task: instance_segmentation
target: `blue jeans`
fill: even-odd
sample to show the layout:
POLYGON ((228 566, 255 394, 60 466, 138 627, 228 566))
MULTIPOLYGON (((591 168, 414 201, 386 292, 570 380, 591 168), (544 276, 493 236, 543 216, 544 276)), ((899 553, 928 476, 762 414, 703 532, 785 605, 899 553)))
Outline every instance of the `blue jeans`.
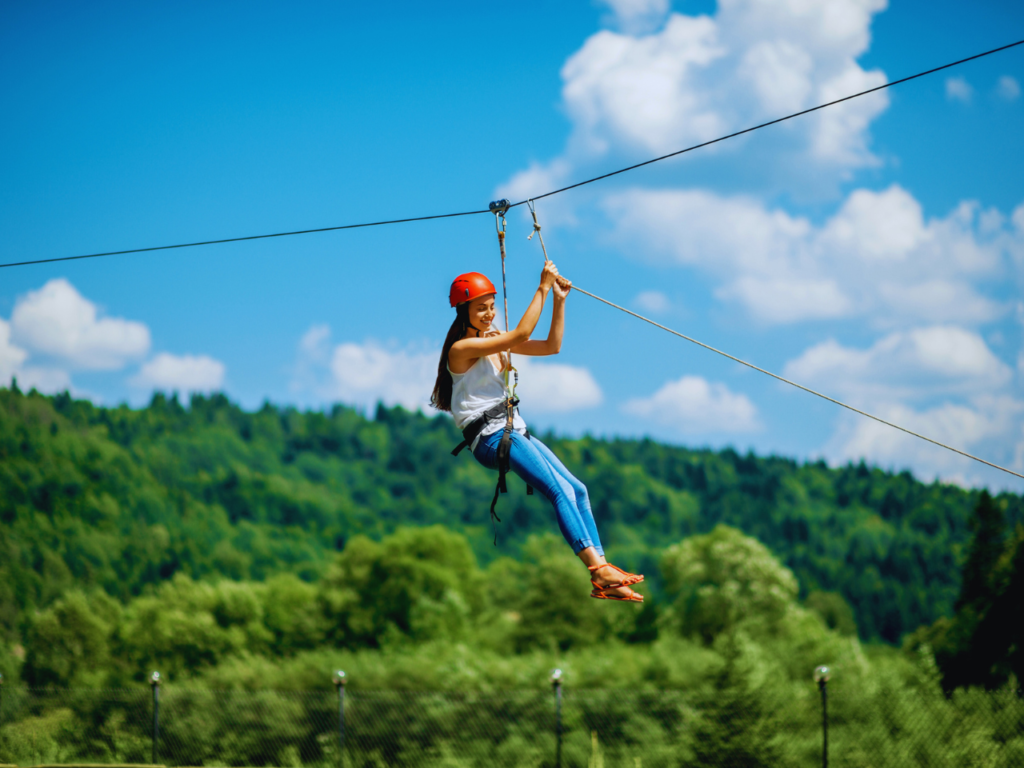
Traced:
MULTIPOLYGON (((604 554, 585 485, 571 474, 554 454, 535 435, 528 438, 514 431, 511 436, 510 469, 552 503, 562 535, 576 554, 592 545, 600 556, 604 554)), ((497 469, 497 453, 503 430, 493 434, 481 437, 474 453, 475 458, 484 466, 490 469, 497 469)))

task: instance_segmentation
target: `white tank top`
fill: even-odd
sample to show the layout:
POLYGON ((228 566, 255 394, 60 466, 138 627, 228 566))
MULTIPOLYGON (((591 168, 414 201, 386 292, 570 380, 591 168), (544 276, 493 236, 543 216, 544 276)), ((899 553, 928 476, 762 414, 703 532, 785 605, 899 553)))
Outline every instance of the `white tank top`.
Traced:
MULTIPOLYGON (((507 399, 509 393, 505 386, 504 375, 497 370, 489 357, 480 357, 469 370, 461 374, 452 372, 449 366, 453 381, 451 409, 457 428, 461 430, 489 409, 507 399)), ((486 424, 478 437, 470 444, 470 449, 474 450, 481 437, 495 433, 504 429, 504 422, 495 420, 486 424)), ((513 422, 514 429, 522 434, 526 432, 527 426, 517 410, 513 422)))

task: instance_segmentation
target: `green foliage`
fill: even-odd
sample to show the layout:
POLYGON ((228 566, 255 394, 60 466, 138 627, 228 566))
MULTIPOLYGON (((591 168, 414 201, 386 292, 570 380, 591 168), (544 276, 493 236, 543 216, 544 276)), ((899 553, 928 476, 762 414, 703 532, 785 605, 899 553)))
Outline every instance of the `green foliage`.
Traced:
MULTIPOLYGON (((155 667, 165 674, 161 698, 162 753, 171 764, 337 765, 337 698, 329 683, 332 669, 348 672, 346 762, 352 766, 394 765, 547 764, 554 749, 549 671, 557 666, 566 672, 564 764, 583 765, 810 765, 820 757, 820 708, 810 671, 823 662, 833 669, 830 737, 835 763, 854 766, 948 765, 1011 766, 1024 752, 1024 708, 1010 691, 988 695, 975 690, 944 697, 933 656, 921 648, 912 660, 887 646, 863 647, 857 638, 828 627, 822 612, 800 604, 794 576, 757 541, 726 525, 676 542, 663 551, 663 616, 640 606, 589 600, 586 572, 553 534, 527 539, 522 562, 500 557, 481 570, 465 537, 444 527, 402 527, 378 540, 352 536, 315 585, 286 572, 263 581, 194 580, 181 572, 121 606, 102 591, 69 590, 32 620, 26 673, 61 685, 126 686, 124 691, 64 690, 31 693, 13 685, 5 691, 0 758, 22 763, 146 761, 149 691, 141 676, 155 667), (643 621, 661 629, 637 643, 643 621)), ((1007 590, 1015 583, 1017 551, 998 560, 1007 590)), ((835 600, 806 601, 835 607, 835 600)))
POLYGON ((328 621, 319 604, 317 587, 307 583, 288 572, 269 578, 265 583, 263 604, 265 625, 273 637, 271 648, 274 655, 283 656, 293 655, 298 652, 315 648, 322 643, 328 632, 328 621))
POLYGON ((709 645, 722 633, 732 629, 740 622, 760 622, 766 631, 773 632, 797 596, 798 586, 792 572, 782 566, 761 543, 725 525, 719 525, 710 534, 694 536, 667 548, 662 557, 662 571, 668 592, 678 594, 665 621, 686 636, 696 636, 709 645))
POLYGON ((773 738, 779 725, 774 717, 768 680, 756 681, 756 673, 739 647, 739 640, 734 634, 722 635, 720 643, 722 662, 718 668, 710 674, 699 703, 700 715, 694 732, 693 749, 697 765, 743 765, 751 768, 782 766, 792 763, 782 760, 782 752, 773 738))
POLYGON ((332 629, 328 638, 345 647, 379 647, 383 642, 458 637, 466 632, 472 611, 479 611, 483 603, 482 582, 475 558, 464 537, 440 526, 418 529, 400 529, 377 544, 364 536, 354 536, 320 583, 319 598, 332 629))
POLYGON ((816 613, 824 622, 828 628, 835 630, 844 636, 854 636, 858 632, 852 609, 840 593, 815 591, 809 594, 804 602, 805 606, 816 613))
MULTIPOLYGON (((450 419, 380 407, 371 420, 342 405, 321 413, 268 406, 246 413, 221 395, 193 397, 186 408, 176 397, 155 396, 147 409, 103 408, 62 395, 51 397, 0 388, 0 640, 15 645, 25 636, 34 609, 44 609, 70 589, 101 589, 123 603, 180 573, 194 579, 262 580, 289 573, 310 584, 326 574, 334 553, 359 534, 375 542, 404 526, 440 525, 466 535, 479 562, 486 564, 503 555, 523 560, 530 535, 552 531, 551 511, 540 497, 527 497, 517 482, 501 503, 500 548, 494 549, 485 530, 493 476, 469 458, 448 455, 459 437, 450 419)), ((660 597, 659 553, 664 545, 725 524, 753 537, 781 557, 806 592, 837 592, 853 608, 860 637, 895 642, 906 632, 951 613, 960 590, 959 562, 970 535, 967 519, 979 493, 854 464, 833 470, 820 463, 800 465, 787 459, 666 446, 646 440, 545 439, 588 486, 611 559, 647 574, 651 597, 660 597)), ((1004 493, 996 501, 1009 524, 1024 521, 1022 498, 1004 493)), ((656 636, 651 612, 638 638, 656 636)), ((443 614, 459 610, 455 604, 428 609, 443 614)))
POLYGON ((180 574, 163 584, 151 595, 136 598, 127 607, 119 634, 123 660, 138 677, 148 670, 158 670, 170 676, 181 676, 215 666, 230 657, 249 653, 264 654, 270 649, 274 636, 264 622, 263 585, 223 581, 213 584, 194 581, 180 574))
POLYGON ((112 660, 111 653, 112 637, 121 620, 122 609, 118 603, 102 592, 95 592, 89 596, 78 590, 71 590, 34 618, 27 636, 28 651, 23 676, 28 683, 36 687, 85 687, 103 685, 112 660))
MULTIPOLYGON (((587 595, 591 588, 586 571, 558 536, 551 534, 530 539, 525 546, 521 563, 508 560, 496 562, 488 571, 493 604, 504 607, 504 617, 512 622, 511 638, 516 652, 542 649, 554 653, 600 644, 611 638, 628 636, 635 627, 636 607, 618 605, 611 601, 589 599, 587 595)), ((637 585, 637 591, 645 591, 643 585, 637 585)))

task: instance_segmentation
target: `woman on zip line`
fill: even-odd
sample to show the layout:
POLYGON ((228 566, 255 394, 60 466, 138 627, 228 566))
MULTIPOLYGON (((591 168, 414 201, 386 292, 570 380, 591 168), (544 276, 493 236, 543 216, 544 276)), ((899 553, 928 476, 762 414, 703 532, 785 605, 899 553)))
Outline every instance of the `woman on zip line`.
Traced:
POLYGON ((473 272, 460 275, 452 282, 449 299, 457 314, 444 342, 430 404, 453 415, 457 427, 462 430, 466 441, 455 452, 468 445, 477 461, 489 469, 499 469, 499 489, 504 490, 504 469, 511 469, 552 503, 563 536, 590 572, 594 598, 638 602, 644 597, 629 587, 644 580, 642 575, 630 574, 606 562, 586 488, 540 440, 528 433, 507 383, 511 353, 530 356, 545 356, 559 354, 563 334, 566 299, 572 284, 560 276, 554 263, 546 260, 539 286, 516 329, 503 332, 492 324, 496 317, 496 289, 486 276, 473 272), (547 295, 554 292, 551 326, 546 340, 530 339, 542 312, 547 295))

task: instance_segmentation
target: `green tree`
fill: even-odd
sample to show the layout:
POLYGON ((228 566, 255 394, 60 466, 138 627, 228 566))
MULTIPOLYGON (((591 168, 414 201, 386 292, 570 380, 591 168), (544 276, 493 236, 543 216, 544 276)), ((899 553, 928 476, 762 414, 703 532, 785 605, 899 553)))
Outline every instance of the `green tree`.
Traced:
POLYGON ((264 623, 273 636, 272 649, 277 655, 286 656, 321 646, 327 634, 328 625, 318 600, 318 589, 316 585, 307 583, 292 574, 285 573, 274 576, 267 580, 262 591, 264 614, 264 623))
POLYGON ((319 599, 324 615, 331 627, 330 637, 337 645, 347 647, 379 647, 387 641, 418 640, 459 637, 467 630, 473 613, 482 609, 482 576, 466 538, 439 525, 425 528, 401 528, 377 543, 364 536, 353 536, 319 584, 319 599))
POLYGON ((222 581, 215 584, 194 581, 179 573, 151 595, 137 598, 127 606, 119 635, 119 645, 131 672, 138 680, 153 669, 171 677, 191 675, 217 665, 228 658, 249 654, 266 654, 273 640, 273 635, 264 622, 262 585, 222 581))
POLYGON ((719 525, 710 533, 691 537, 667 548, 662 557, 662 572, 668 594, 673 597, 671 608, 665 614, 665 622, 683 635, 699 637, 705 644, 710 644, 722 633, 732 629, 740 622, 760 622, 769 632, 776 627, 796 598, 799 589, 795 577, 761 543, 731 527, 719 525))
POLYGON ((960 687, 979 686, 992 690, 1005 685, 1011 672, 1020 669, 1020 640, 1024 635, 1021 625, 1022 564, 1021 543, 1024 537, 1020 532, 1007 543, 1003 509, 987 492, 981 492, 972 514, 970 526, 973 533, 963 570, 962 588, 956 604, 956 613, 951 619, 941 618, 929 627, 922 628, 909 638, 905 647, 913 651, 925 644, 934 650, 935 658, 942 675, 942 686, 948 693, 960 687))
POLYGON ((955 607, 957 611, 970 607, 983 610, 985 605, 990 602, 996 566, 1003 553, 1006 535, 1004 515, 987 490, 981 492, 970 519, 969 525, 972 535, 966 561, 963 567, 962 586, 955 607))
POLYGON ((853 610, 841 594, 834 592, 827 592, 815 591, 808 594, 804 602, 805 606, 816 613, 822 620, 828 628, 836 631, 845 636, 857 636, 857 630, 853 610))
MULTIPOLYGON (((605 644, 619 637, 629 636, 636 628, 636 615, 642 610, 641 605, 588 598, 592 588, 585 568, 560 537, 549 535, 531 537, 524 548, 522 563, 506 562, 503 568, 490 568, 488 574, 491 578, 491 599, 495 604, 507 607, 514 615, 513 643, 517 651, 522 652, 537 649, 562 652, 570 649, 605 644)), ((645 592, 644 584, 638 584, 634 589, 645 592)))
POLYGON ((716 649, 720 651, 723 661, 720 667, 712 672, 699 698, 697 707, 699 715, 693 734, 693 750, 697 765, 733 765, 748 768, 775 768, 789 764, 772 738, 778 727, 772 716, 773 704, 765 688, 754 682, 756 676, 750 660, 744 656, 738 637, 732 632, 720 636, 716 649))
POLYGON ((121 619, 122 610, 119 604, 102 592, 87 594, 79 590, 71 590, 32 620, 26 639, 27 653, 22 675, 28 684, 37 687, 103 687, 112 668, 111 641, 121 619))

